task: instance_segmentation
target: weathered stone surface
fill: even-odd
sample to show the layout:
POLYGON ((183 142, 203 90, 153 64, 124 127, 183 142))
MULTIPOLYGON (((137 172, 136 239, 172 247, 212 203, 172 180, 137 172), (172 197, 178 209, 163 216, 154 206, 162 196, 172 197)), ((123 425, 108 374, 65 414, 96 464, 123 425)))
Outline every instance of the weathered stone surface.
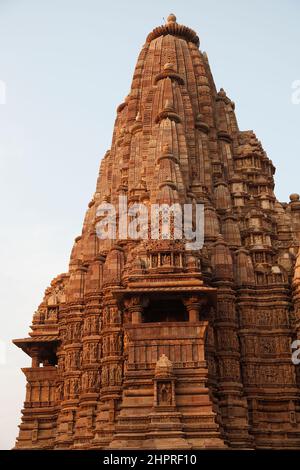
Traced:
POLYGON ((288 204, 279 204, 274 195, 274 167, 253 131, 240 131, 235 116, 235 106, 223 89, 216 91, 207 56, 198 49, 199 39, 194 31, 178 24, 174 15, 170 15, 166 24, 149 34, 138 59, 129 95, 118 107, 111 148, 102 160, 95 194, 88 207, 81 235, 76 238, 71 255, 69 271, 53 280, 33 318, 31 336, 14 342, 32 357, 32 368, 22 369, 27 379, 26 396, 16 449, 155 448, 185 449, 222 448, 300 448, 299 374, 291 360, 291 341, 300 336, 300 258, 298 254, 300 235, 300 195, 293 194, 288 204), (119 195, 127 195, 129 203, 203 203, 205 207, 205 246, 194 253, 188 252, 180 241, 100 240, 97 236, 97 207, 104 201, 117 205, 119 195))

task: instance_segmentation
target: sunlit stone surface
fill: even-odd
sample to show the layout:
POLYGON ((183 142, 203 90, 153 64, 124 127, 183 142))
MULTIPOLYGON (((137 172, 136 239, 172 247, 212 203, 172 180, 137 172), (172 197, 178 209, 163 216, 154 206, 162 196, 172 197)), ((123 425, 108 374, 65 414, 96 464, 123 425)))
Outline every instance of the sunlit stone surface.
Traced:
MULTIPOLYGON (((224 448, 300 448, 299 372, 291 360, 291 343, 300 333, 300 261, 297 257, 300 233, 300 200, 297 194, 292 195, 289 203, 279 203, 274 196, 274 167, 253 131, 240 131, 235 116, 235 106, 223 89, 216 91, 206 53, 199 51, 199 39, 194 31, 177 23, 176 15, 170 14, 166 23, 149 34, 138 58, 129 95, 118 107, 111 148, 102 160, 95 194, 88 206, 81 235, 76 238, 71 255, 69 271, 53 280, 33 318, 30 336, 14 343, 32 357, 32 367, 23 369, 27 379, 26 397, 16 447, 24 449, 157 448, 181 449, 224 448), (183 240, 99 240, 96 233, 98 205, 104 202, 118 205, 119 195, 127 196, 129 205, 140 201, 148 207, 154 203, 200 203, 205 205, 205 244, 201 250, 187 252, 183 240)), ((258 114, 263 103, 257 103, 258 114)))

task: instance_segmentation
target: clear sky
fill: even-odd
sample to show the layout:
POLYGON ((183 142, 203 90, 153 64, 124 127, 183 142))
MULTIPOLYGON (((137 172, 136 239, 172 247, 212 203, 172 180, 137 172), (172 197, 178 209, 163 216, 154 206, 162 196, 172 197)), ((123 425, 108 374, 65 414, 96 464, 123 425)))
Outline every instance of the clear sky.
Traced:
POLYGON ((280 201, 288 200, 289 193, 300 192, 298 181, 300 166, 300 104, 292 104, 292 84, 300 79, 299 40, 300 0, 184 0, 137 0, 124 1, 78 0, 0 0, 0 128, 0 246, 1 253, 0 306, 1 318, 0 341, 0 449, 13 447, 25 392, 25 380, 20 368, 30 365, 26 355, 10 344, 11 338, 26 337, 33 312, 41 301, 43 292, 54 276, 66 270, 73 239, 80 233, 85 209, 94 191, 100 160, 110 145, 116 107, 128 93, 137 56, 147 34, 172 12, 176 14, 178 22, 194 28, 200 37, 201 49, 207 51, 217 88, 223 87, 235 104, 241 131, 253 128, 277 168, 276 193, 280 201), (1 99, 1 85, 6 87, 6 100, 1 99))

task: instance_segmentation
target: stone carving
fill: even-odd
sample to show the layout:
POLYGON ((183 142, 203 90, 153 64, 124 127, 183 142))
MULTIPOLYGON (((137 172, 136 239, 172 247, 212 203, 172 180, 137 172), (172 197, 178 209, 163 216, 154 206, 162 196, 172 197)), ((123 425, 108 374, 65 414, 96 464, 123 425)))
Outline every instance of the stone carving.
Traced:
POLYGON ((172 401, 172 396, 171 383, 165 382, 159 382, 158 385, 158 405, 171 405, 172 401))
POLYGON ((103 366, 102 371, 102 384, 103 386, 107 386, 109 382, 108 374, 108 370, 107 366, 103 366))
MULTIPOLYGON (((167 445, 172 449, 201 448, 300 449, 299 370, 291 363, 291 340, 300 337, 300 197, 293 192, 288 203, 279 203, 274 194, 274 166, 253 131, 241 131, 237 123, 234 103, 223 89, 216 91, 207 55, 199 49, 199 38, 193 30, 179 23, 172 13, 165 24, 154 29, 147 37, 138 61, 129 95, 118 107, 111 148, 102 159, 95 194, 88 205, 82 232, 75 240, 67 273, 57 276, 46 290, 44 297, 34 316, 30 336, 14 342, 32 358, 32 367, 23 368, 27 381, 26 399, 16 449, 92 448, 135 448, 167 445), (185 237, 171 240, 153 237, 149 227, 147 240, 122 239, 102 240, 96 234, 99 222, 97 207, 102 202, 116 204, 119 195, 127 195, 129 206, 142 202, 149 208, 153 204, 164 204, 160 221, 155 221, 154 228, 162 235, 162 223, 169 221, 168 208, 174 204, 204 204, 204 247, 196 250, 187 249, 185 237)), ((178 228, 179 221, 172 218, 170 228, 178 228)), ((191 226, 195 229, 195 215, 191 214, 191 226)), ((240 64, 232 62, 232 73, 240 64)))
POLYGON ((156 364, 155 371, 155 377, 167 377, 172 375, 173 371, 173 365, 172 363, 165 354, 162 354, 156 364))
POLYGON ((110 315, 111 323, 116 324, 120 323, 121 319, 121 314, 119 308, 115 306, 110 308, 110 315))
POLYGON ((57 385, 56 396, 56 401, 60 401, 63 400, 64 386, 65 385, 61 382, 57 385))

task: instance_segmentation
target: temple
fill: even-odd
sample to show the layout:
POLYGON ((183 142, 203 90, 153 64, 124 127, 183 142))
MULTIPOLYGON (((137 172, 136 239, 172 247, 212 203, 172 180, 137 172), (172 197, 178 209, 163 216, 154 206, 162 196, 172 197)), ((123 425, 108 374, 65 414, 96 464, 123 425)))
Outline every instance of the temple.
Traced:
POLYGON ((130 92, 124 101, 118 106, 111 147, 102 159, 95 193, 88 206, 81 234, 75 239, 68 272, 60 275, 53 280, 34 316, 29 337, 13 342, 33 359, 30 367, 22 369, 27 379, 26 395, 15 449, 300 449, 300 373, 291 358, 291 343, 300 336, 300 258, 298 254, 300 238, 300 196, 292 193, 289 203, 279 203, 274 194, 274 167, 253 131, 240 131, 235 114, 235 105, 223 89, 216 90, 206 53, 199 50, 200 39, 193 30, 178 23, 172 13, 164 25, 156 28, 149 34, 137 60, 130 92), (135 204, 181 204, 204 205, 204 244, 201 249, 188 250, 184 239, 100 239, 96 230, 100 219, 97 209, 103 202, 117 206, 120 196, 127 196, 129 208, 135 204))

